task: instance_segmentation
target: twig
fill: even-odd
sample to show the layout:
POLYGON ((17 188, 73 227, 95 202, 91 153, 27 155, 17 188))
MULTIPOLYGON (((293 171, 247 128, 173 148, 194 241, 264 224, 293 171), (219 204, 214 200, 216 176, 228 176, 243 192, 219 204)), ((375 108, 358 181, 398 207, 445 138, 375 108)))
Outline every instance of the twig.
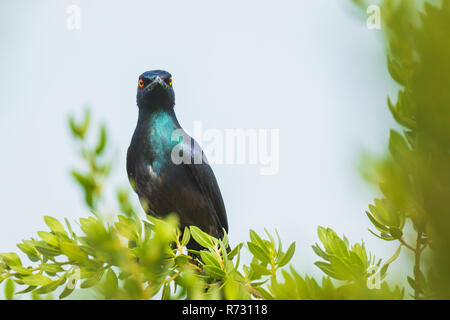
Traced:
POLYGON ((420 264, 420 260, 422 251, 421 249, 422 231, 419 230, 417 234, 417 239, 416 243, 415 256, 414 277, 415 277, 414 286, 414 298, 415 300, 419 299, 419 294, 421 275, 420 264))
POLYGON ((401 238, 397 239, 401 242, 400 243, 409 249, 415 252, 416 250, 415 248, 407 244, 403 239, 404 238, 401 238))

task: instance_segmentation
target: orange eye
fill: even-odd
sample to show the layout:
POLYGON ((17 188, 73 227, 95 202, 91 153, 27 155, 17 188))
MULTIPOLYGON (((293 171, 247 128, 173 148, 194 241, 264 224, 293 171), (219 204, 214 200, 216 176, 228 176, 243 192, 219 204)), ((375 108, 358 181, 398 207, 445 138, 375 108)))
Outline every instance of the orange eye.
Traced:
POLYGON ((144 81, 141 79, 140 78, 138 84, 140 88, 143 88, 144 84, 144 81))

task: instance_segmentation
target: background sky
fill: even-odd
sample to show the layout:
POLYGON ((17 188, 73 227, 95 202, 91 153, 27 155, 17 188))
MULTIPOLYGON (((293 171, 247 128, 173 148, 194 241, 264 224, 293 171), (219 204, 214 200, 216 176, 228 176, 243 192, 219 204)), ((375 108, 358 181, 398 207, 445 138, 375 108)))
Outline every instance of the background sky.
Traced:
POLYGON ((331 227, 340 235, 345 234, 351 242, 364 240, 377 257, 388 259, 395 249, 367 233, 370 224, 363 211, 378 193, 366 185, 357 169, 360 153, 364 149, 383 155, 393 122, 386 105, 386 95, 395 93, 385 66, 385 53, 380 31, 367 29, 365 22, 347 0, 337 1, 214 1, 210 0, 150 1, 30 1, 5 1, 0 12, 0 129, 2 156, 0 162, 0 193, 2 208, 0 227, 0 252, 17 251, 15 244, 46 228, 42 216, 49 215, 74 221, 89 214, 83 204, 82 194, 70 177, 69 170, 79 163, 67 125, 68 114, 80 115, 85 105, 90 105, 96 120, 106 122, 115 157, 112 186, 128 186, 125 167, 126 151, 137 120, 135 98, 138 74, 151 69, 165 69, 173 74, 176 97, 176 112, 182 125, 189 131, 196 120, 202 120, 204 128, 245 128, 280 129, 280 170, 276 176, 261 176, 257 165, 213 165, 227 208, 232 243, 246 241, 250 227, 260 232, 277 228, 285 245, 296 240, 297 250, 293 263, 301 272, 314 270, 314 274, 322 275, 312 264, 317 259, 310 247, 318 240, 316 233, 318 225, 331 227), (81 7, 81 30, 68 30, 66 8, 72 4, 81 7))

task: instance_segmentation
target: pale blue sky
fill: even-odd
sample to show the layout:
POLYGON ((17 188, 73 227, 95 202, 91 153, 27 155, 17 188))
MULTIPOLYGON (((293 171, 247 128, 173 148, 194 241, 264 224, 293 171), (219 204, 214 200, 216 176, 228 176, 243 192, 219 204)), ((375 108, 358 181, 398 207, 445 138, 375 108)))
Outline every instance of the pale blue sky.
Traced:
POLYGON ((1 52, 0 69, 0 134, 2 138, 2 158, 0 162, 0 192, 2 204, 2 217, 0 225, 0 252, 16 250, 15 244, 45 228, 42 216, 67 217, 73 221, 88 214, 82 203, 81 190, 70 180, 69 169, 78 163, 67 128, 67 116, 71 113, 80 114, 85 103, 91 105, 95 118, 107 123, 116 156, 113 185, 128 185, 125 167, 125 155, 137 118, 135 96, 137 76, 145 70, 164 69, 173 74, 176 97, 176 111, 181 124, 190 130, 195 120, 201 120, 205 127, 222 129, 233 128, 280 128, 280 172, 274 176, 261 176, 257 166, 214 165, 228 212, 232 244, 247 240, 249 227, 258 231, 278 229, 285 243, 296 240, 297 250, 294 263, 300 271, 313 269, 312 263, 317 260, 310 247, 317 240, 316 229, 318 225, 329 226, 352 241, 364 240, 380 258, 390 258, 394 249, 370 235, 366 230, 370 225, 363 212, 377 193, 365 185, 356 169, 361 148, 381 152, 385 149, 389 129, 393 124, 386 105, 386 94, 394 92, 385 65, 384 49, 379 31, 366 29, 364 20, 358 19, 348 1, 214 1, 210 0, 150 1, 29 1, 4 2, 0 15, 1 52), (71 3, 81 7, 81 29, 71 31, 66 28, 66 9, 71 3))

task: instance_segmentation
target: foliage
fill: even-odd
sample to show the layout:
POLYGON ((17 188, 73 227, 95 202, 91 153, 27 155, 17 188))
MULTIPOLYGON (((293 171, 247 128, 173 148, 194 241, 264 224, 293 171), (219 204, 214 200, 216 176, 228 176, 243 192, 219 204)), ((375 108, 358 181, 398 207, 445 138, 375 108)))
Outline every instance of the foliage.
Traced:
MULTIPOLYGON (((376 162, 374 179, 383 194, 367 207, 366 215, 374 227, 369 232, 384 241, 398 242, 398 249, 384 262, 367 251, 363 242, 351 244, 345 236, 340 237, 330 228, 318 227, 319 241, 312 248, 320 259, 314 264, 326 275, 319 281, 298 272, 289 264, 295 252, 295 242, 284 249, 278 232, 273 235, 266 230, 263 236, 250 229, 248 242, 230 246, 227 233, 222 239, 213 238, 194 226, 179 231, 176 213, 161 220, 143 216, 135 207, 126 188, 117 189, 117 213, 113 222, 103 218, 104 185, 110 173, 112 161, 106 157, 107 141, 106 127, 102 126, 96 143, 92 146, 87 142, 91 120, 89 111, 79 124, 72 116, 69 123, 73 135, 80 145, 80 153, 87 167, 84 171, 72 170, 72 176, 82 189, 86 205, 93 215, 78 220, 79 231, 75 232, 67 219, 62 223, 53 217, 43 217, 49 230, 37 232, 38 237, 23 241, 17 246, 30 262, 25 262, 15 253, 0 253, 0 282, 4 283, 5 299, 17 298, 24 293, 31 293, 33 298, 66 298, 76 289, 92 289, 92 298, 115 299, 403 299, 405 290, 386 282, 389 267, 403 251, 411 252, 414 260, 411 272, 407 277, 414 299, 450 298, 450 219, 448 202, 450 198, 450 73, 450 41, 447 35, 450 25, 450 3, 444 1, 440 7, 406 0, 380 1, 383 28, 388 47, 387 67, 392 77, 401 88, 395 103, 388 99, 388 107, 403 130, 391 130, 387 157, 376 162), (199 251, 187 250, 186 245, 191 237, 205 249, 199 251), (246 264, 241 262, 241 250, 246 250, 251 258, 246 264), (433 260, 426 261, 423 254, 430 251, 433 260), (409 240, 409 233, 414 233, 415 241, 409 240)), ((364 9, 368 1, 353 0, 364 9)))
MULTIPOLYGON (((446 1, 413 1, 405 0, 387 1, 380 2, 383 27, 387 43, 387 64, 390 75, 400 88, 396 103, 388 98, 388 107, 401 130, 391 130, 389 141, 389 157, 376 162, 376 181, 383 195, 383 199, 375 199, 374 204, 369 206, 367 215, 376 229, 372 233, 385 241, 397 241, 414 255, 414 266, 412 272, 407 278, 413 290, 414 299, 450 298, 450 217, 449 213, 450 185, 450 62, 450 41, 448 34, 450 27, 450 3, 446 1), (412 225, 415 239, 414 243, 407 243, 404 234, 412 232, 404 226, 406 221, 412 225), (435 259, 430 262, 422 257, 428 250, 435 259)), ((357 1, 358 5, 365 7, 368 1, 357 1)))

